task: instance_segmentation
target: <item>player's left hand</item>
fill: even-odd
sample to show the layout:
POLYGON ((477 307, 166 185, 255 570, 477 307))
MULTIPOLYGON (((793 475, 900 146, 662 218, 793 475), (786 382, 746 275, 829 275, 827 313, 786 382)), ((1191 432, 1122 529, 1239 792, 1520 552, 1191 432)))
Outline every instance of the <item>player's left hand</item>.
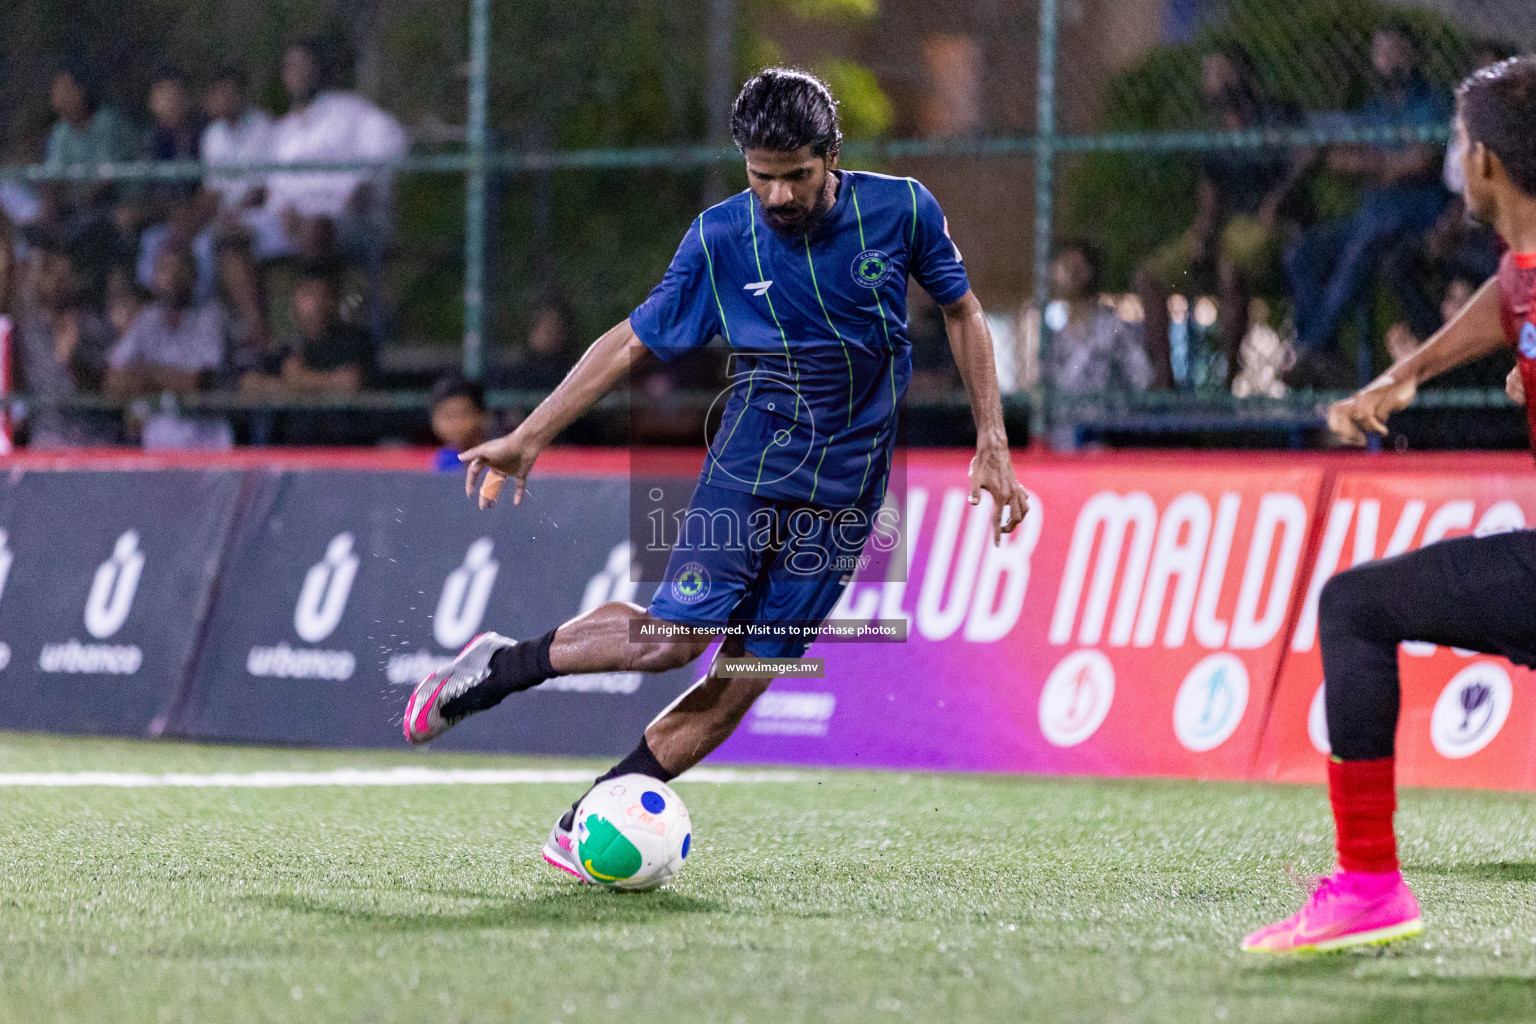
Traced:
POLYGON ((504 484, 510 477, 515 483, 513 505, 519 505, 526 491, 526 479, 542 447, 525 436, 521 428, 507 435, 484 443, 459 454, 460 462, 467 464, 466 483, 466 496, 474 496, 478 485, 478 501, 480 509, 487 509, 495 505, 504 484))
POLYGON ((1008 449, 980 449, 971 462, 969 470, 971 489, 969 500, 972 505, 978 504, 982 490, 988 492, 994 500, 993 525, 994 543, 1000 545, 1002 535, 1012 533, 1023 520, 1028 511, 1028 498, 1025 490, 1016 477, 1008 449))

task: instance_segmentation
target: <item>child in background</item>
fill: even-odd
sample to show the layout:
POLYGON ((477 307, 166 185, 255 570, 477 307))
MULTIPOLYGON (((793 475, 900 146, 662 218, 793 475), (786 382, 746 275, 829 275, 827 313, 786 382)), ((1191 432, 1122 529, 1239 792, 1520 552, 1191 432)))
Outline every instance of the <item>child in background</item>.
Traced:
POLYGON ((435 453, 432 467, 438 471, 457 471, 463 468, 458 458, 459 453, 482 443, 490 436, 490 426, 483 385, 458 376, 449 376, 439 380, 432 390, 430 402, 431 425, 434 435, 444 446, 435 453))

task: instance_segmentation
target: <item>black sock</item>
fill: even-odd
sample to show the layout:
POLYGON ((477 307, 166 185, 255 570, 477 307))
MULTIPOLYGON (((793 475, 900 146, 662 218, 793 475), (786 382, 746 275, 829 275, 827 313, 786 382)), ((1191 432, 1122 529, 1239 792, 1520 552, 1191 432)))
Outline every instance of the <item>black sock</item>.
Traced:
POLYGON ((445 718, 455 719, 493 707, 511 694, 531 688, 548 679, 561 674, 551 666, 549 652, 557 630, 552 630, 541 637, 517 643, 494 653, 489 662, 490 674, 487 680, 458 697, 443 704, 441 712, 445 718))
POLYGON ((640 774, 653 777, 665 783, 677 778, 677 774, 669 771, 659 763, 643 734, 637 747, 596 780, 591 787, 580 796, 561 819, 560 825, 563 830, 568 831, 574 826, 574 814, 582 799, 598 784, 625 774, 640 774))

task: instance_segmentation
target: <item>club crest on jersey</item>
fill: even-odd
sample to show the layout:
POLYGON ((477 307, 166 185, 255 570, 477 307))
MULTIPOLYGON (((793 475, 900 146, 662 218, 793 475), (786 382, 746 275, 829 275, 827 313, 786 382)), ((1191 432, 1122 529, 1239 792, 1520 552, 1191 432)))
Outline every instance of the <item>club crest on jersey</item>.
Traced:
POLYGON ((891 259, 885 252, 875 249, 866 249, 858 254, 853 261, 852 274, 855 281, 864 287, 875 288, 887 281, 892 275, 895 269, 891 259))
POLYGON ((1528 321, 1521 328, 1517 346, 1520 355, 1528 359, 1536 359, 1536 323, 1528 321))
POLYGON ((694 604, 702 600, 708 595, 710 587, 709 574, 703 565, 697 562, 688 562, 680 568, 672 585, 673 598, 684 604, 694 604))

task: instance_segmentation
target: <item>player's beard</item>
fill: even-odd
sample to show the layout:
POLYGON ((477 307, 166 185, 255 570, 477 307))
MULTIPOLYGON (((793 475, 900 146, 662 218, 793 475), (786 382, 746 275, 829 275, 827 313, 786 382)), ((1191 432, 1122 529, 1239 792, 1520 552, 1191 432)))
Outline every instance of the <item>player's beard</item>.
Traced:
POLYGON ((788 237, 797 237, 812 233, 826 217, 834 203, 835 190, 824 187, 819 192, 815 203, 809 209, 790 204, 772 208, 764 207, 762 211, 765 223, 778 234, 788 237))

